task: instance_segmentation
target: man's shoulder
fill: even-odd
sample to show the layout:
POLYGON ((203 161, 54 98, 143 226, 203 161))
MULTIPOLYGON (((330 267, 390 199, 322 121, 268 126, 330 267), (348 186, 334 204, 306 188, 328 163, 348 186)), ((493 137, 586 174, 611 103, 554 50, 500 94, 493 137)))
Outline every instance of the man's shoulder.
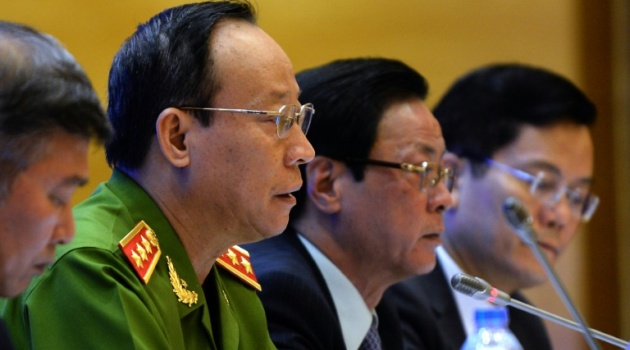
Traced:
POLYGON ((263 301, 283 295, 290 298, 300 295, 304 297, 316 298, 321 297, 325 299, 325 283, 320 271, 295 232, 291 230, 287 230, 281 235, 243 246, 250 254, 253 268, 262 287, 261 297, 263 301))
POLYGON ((272 291, 283 290, 289 292, 295 288, 307 290, 312 289, 320 289, 307 258, 297 251, 286 246, 278 240, 278 236, 258 243, 243 245, 240 249, 249 255, 248 260, 240 256, 233 256, 239 252, 233 247, 225 254, 217 260, 217 267, 223 279, 235 281, 251 289, 262 291, 262 295, 267 295, 272 291), (280 244, 264 241, 275 240, 280 244), (237 263, 230 266, 230 262, 237 263), (226 258, 231 255, 231 259, 226 258))
POLYGON ((243 248, 247 250, 252 254, 256 253, 257 255, 262 256, 271 255, 269 254, 264 254, 270 252, 276 253, 281 252, 286 252, 290 255, 294 254, 294 249, 299 242, 299 240, 296 233, 291 231, 285 231, 279 235, 258 241, 259 242, 250 243, 242 245, 243 248))
MULTIPOLYGON (((115 288, 118 282, 124 281, 126 287, 137 291, 144 290, 157 268, 158 263, 163 259, 159 243, 155 234, 143 221, 135 225, 127 223, 115 229, 97 225, 93 225, 89 227, 77 227, 77 234, 74 240, 68 244, 57 248, 55 261, 41 275, 34 278, 23 295, 25 301, 41 300, 45 302, 46 294, 55 289, 58 293, 59 284, 65 284, 64 290, 73 289, 75 284, 83 286, 85 290, 92 288, 98 290, 107 286, 115 288)), ((82 294, 80 287, 76 293, 82 294)))
POLYGON ((127 198, 130 192, 139 192, 146 196, 138 185, 119 172, 115 172, 109 181, 100 184, 88 198, 73 208, 73 216, 75 223, 75 237, 71 243, 58 249, 62 254, 68 251, 83 248, 97 248, 112 252, 118 251, 122 240, 135 230, 140 222, 146 222, 159 232, 158 237, 166 234, 165 225, 163 215, 158 209, 154 207, 149 197, 141 197, 127 198))
POLYGON ((128 211, 123 203, 119 200, 116 197, 108 187, 107 183, 101 183, 90 197, 73 208, 73 216, 75 223, 75 238, 68 245, 60 247, 60 251, 64 252, 83 247, 92 247, 104 249, 112 251, 117 249, 118 241, 133 229, 134 225, 128 211))
POLYGON ((296 234, 292 232, 285 232, 280 235, 254 243, 243 245, 243 248, 249 251, 254 270, 260 278, 265 278, 271 274, 275 275, 279 273, 301 276, 308 274, 312 267, 310 261, 312 260, 304 247, 300 242, 296 234))

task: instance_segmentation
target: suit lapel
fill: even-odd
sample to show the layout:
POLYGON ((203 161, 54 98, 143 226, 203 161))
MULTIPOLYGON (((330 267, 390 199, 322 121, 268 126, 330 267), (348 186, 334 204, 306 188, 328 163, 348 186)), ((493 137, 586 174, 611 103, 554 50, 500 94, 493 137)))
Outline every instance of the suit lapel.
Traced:
MULTIPOLYGON (((330 305, 334 305, 334 302, 332 296, 323 276, 317 265, 305 247, 300 240, 295 230, 291 228, 281 235, 279 236, 287 243, 295 248, 299 255, 303 257, 308 264, 311 271, 312 275, 316 280, 327 300, 330 305)), ((339 318, 335 311, 336 318, 339 320, 339 318)))
POLYGON ((425 294, 436 321, 438 330, 443 333, 442 338, 448 341, 450 348, 455 349, 459 349, 465 340, 466 336, 451 289, 445 277, 441 265, 438 261, 434 270, 428 274, 418 278, 418 288, 425 294))
POLYGON ((394 306, 387 298, 387 293, 376 307, 376 311, 379 321, 378 331, 381 338, 383 349, 402 349, 403 345, 402 338, 403 338, 402 331, 400 327, 400 321, 394 306))

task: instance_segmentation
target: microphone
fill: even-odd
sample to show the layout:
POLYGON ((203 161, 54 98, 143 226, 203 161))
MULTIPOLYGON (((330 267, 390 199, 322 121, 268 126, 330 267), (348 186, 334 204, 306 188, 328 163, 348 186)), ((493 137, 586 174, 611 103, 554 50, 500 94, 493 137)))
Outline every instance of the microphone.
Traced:
POLYGON ((503 209, 505 217, 512 228, 522 241, 529 245, 535 245, 536 241, 533 230, 533 219, 523 206, 519 200, 513 197, 508 197, 503 204, 503 209))
POLYGON ((454 290, 478 300, 485 300, 500 306, 510 306, 542 318, 546 319, 582 333, 588 332, 594 337, 624 349, 628 346, 628 342, 599 331, 594 329, 589 328, 586 330, 579 324, 575 322, 511 298, 508 294, 493 287, 483 279, 463 273, 459 273, 452 276, 450 283, 454 290))
POLYGON ((563 285, 538 245, 536 239, 537 235, 533 228, 533 219, 519 200, 513 197, 508 197, 503 204, 503 210, 506 218, 511 227, 523 242, 529 246, 539 262, 543 267, 553 286, 567 308, 573 317, 579 324, 588 344, 591 349, 599 349, 599 348, 583 318, 569 297, 563 285))

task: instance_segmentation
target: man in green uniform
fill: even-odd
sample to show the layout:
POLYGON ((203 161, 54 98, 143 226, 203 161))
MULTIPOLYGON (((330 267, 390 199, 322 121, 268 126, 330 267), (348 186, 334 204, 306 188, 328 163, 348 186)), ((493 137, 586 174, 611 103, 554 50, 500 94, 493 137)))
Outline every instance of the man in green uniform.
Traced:
MULTIPOLYGON (((31 279, 54 260, 56 246, 69 242, 75 236, 70 200, 76 189, 88 180, 88 152, 91 139, 100 144, 109 137, 110 129, 104 110, 84 71, 55 38, 22 24, 0 21, 0 297, 14 297, 27 288, 31 279)), ((0 318, 0 349, 12 349, 4 322, 0 318)))
POLYGON ((18 346, 39 349, 273 349, 267 330, 264 312, 256 293, 258 286, 246 251, 234 246, 279 234, 287 225, 289 212, 295 203, 292 193, 302 185, 298 165, 310 161, 315 153, 305 136, 313 111, 312 105, 301 105, 297 99, 299 91, 289 59, 276 42, 255 25, 253 8, 246 2, 223 1, 186 5, 166 10, 139 27, 120 49, 110 70, 108 114, 115 133, 106 150, 113 173, 111 180, 99 186, 92 196, 75 209, 77 233, 75 241, 59 251, 56 262, 19 298, 2 307, 18 346))

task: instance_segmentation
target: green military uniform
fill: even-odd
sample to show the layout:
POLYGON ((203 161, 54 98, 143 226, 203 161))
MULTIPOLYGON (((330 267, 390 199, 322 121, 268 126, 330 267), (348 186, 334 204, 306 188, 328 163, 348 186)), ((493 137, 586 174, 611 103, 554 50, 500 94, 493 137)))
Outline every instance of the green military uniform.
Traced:
POLYGON ((206 290, 204 294, 187 254, 173 229, 155 203, 142 188, 124 174, 115 170, 109 182, 99 186, 90 198, 75 208, 76 236, 72 243, 58 248, 57 261, 39 277, 35 279, 21 297, 0 303, 0 309, 11 330, 16 348, 51 349, 220 349, 274 349, 268 331, 264 312, 256 291, 230 272, 215 264, 205 284, 206 290), (118 244, 142 220, 153 230, 162 252, 146 285, 118 244), (198 295, 196 303, 186 300, 178 301, 179 296, 174 293, 173 272, 179 282, 186 281, 178 288, 198 295), (169 270, 169 258, 173 269, 169 270))

